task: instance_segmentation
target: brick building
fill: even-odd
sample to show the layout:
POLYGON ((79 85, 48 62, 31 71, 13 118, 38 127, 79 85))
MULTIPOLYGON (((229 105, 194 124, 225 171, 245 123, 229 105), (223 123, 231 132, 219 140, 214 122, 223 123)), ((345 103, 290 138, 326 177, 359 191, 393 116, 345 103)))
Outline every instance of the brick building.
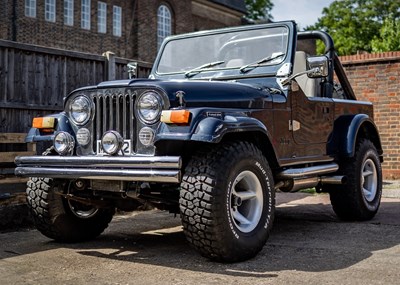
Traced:
POLYGON ((380 132, 384 153, 384 161, 383 165, 384 177, 390 179, 400 179, 400 130, 399 126, 400 110, 400 51, 395 52, 390 52, 370 54, 364 54, 348 56, 343 56, 340 58, 358 99, 372 102, 374 105, 374 110, 375 122, 380 132))
POLYGON ((71 50, 100 54, 106 51, 113 51, 117 56, 152 62, 157 52, 157 48, 165 36, 207 29, 238 25, 242 24, 242 17, 246 12, 244 0, 100 0, 0 0, 0 38, 13 41, 71 50))

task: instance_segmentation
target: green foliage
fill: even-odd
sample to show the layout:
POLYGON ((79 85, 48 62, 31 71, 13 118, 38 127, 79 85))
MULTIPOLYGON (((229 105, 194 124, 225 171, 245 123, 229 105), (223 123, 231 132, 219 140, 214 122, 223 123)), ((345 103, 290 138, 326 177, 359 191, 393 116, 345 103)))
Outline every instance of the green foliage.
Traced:
POLYGON ((316 29, 325 30, 333 37, 338 54, 343 55, 354 54, 360 51, 372 52, 372 40, 379 34, 384 21, 388 17, 398 18, 400 15, 400 1, 396 0, 335 0, 330 6, 323 9, 321 18, 319 18, 316 24, 307 28, 307 30, 316 29))
POLYGON ((375 36, 371 43, 373 53, 374 52, 395 51, 400 50, 400 19, 391 17, 386 19, 385 19, 381 28, 379 36, 375 36))
POLYGON ((248 13, 246 17, 248 20, 253 21, 272 19, 273 18, 271 14, 270 13, 274 5, 271 0, 245 0, 245 2, 248 13))

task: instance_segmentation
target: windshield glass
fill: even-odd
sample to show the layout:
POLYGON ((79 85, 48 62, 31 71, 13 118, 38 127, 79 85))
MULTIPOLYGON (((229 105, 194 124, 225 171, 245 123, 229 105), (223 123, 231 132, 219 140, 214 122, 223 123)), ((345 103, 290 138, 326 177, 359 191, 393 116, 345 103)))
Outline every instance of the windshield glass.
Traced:
POLYGON ((236 31, 214 34, 199 35, 191 37, 173 39, 166 44, 157 67, 157 73, 161 74, 180 73, 192 73, 197 74, 205 70, 228 69, 237 68, 256 63, 266 58, 270 57, 275 59, 261 63, 259 66, 266 65, 273 65, 281 63, 285 59, 285 55, 276 57, 275 55, 287 53, 288 35, 288 28, 284 27, 262 28, 261 29, 236 31))

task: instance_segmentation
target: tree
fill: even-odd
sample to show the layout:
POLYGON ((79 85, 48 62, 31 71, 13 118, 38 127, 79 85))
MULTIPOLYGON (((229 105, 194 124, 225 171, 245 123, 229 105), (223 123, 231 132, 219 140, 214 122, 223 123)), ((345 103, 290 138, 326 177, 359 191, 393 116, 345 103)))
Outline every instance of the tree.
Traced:
POLYGON ((246 8, 248 12, 246 19, 253 21, 265 20, 269 19, 270 21, 273 17, 270 13, 274 5, 271 0, 245 0, 246 8))
POLYGON ((400 1, 396 0, 335 0, 330 6, 323 9, 322 16, 315 25, 306 29, 321 29, 326 31, 333 37, 337 52, 341 55, 354 54, 360 51, 372 52, 372 40, 378 35, 385 19, 389 17, 399 18, 400 14, 400 1))
POLYGON ((397 18, 391 17, 386 19, 385 19, 383 24, 380 30, 379 36, 375 36, 371 43, 373 53, 374 52, 395 51, 400 50, 400 20, 397 18))

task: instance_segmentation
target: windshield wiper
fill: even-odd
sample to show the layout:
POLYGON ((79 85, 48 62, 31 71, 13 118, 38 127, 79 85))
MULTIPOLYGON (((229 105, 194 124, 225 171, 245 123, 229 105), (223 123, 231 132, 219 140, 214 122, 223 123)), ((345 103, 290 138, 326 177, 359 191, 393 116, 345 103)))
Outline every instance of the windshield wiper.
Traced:
POLYGON ((239 71, 242 73, 246 73, 251 70, 252 70, 257 67, 258 67, 263 64, 267 63, 283 56, 285 56, 285 53, 279 52, 281 53, 276 53, 270 56, 263 58, 260 60, 256 62, 245 65, 241 67, 240 67, 239 71))
POLYGON ((185 77, 189 78, 199 73, 208 68, 223 64, 226 61, 217 61, 213 62, 207 63, 195 68, 190 70, 186 72, 185 73, 185 77))

